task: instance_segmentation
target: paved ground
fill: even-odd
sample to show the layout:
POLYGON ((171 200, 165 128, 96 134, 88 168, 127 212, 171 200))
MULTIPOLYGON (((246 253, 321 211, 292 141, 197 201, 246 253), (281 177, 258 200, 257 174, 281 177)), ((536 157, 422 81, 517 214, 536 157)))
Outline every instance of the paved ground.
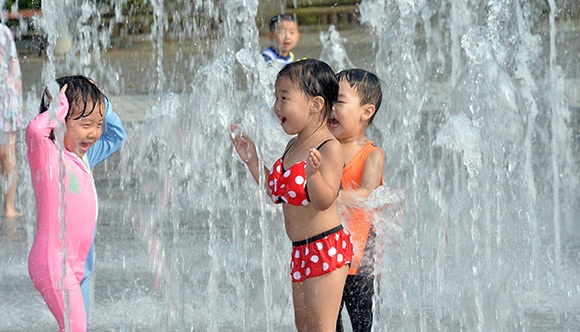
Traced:
MULTIPOLYGON (((155 223, 156 212, 138 205, 127 206, 131 195, 148 194, 155 198, 158 187, 145 168, 135 182, 118 180, 123 177, 116 166, 117 156, 96 172, 102 209, 97 240, 98 263, 95 281, 95 298, 92 322, 94 331, 160 331, 166 322, 177 318, 193 326, 174 330, 212 330, 198 327, 221 323, 215 330, 236 330, 231 326, 242 321, 249 326, 261 318, 266 308, 258 307, 266 289, 259 281, 266 280, 274 292, 279 291, 283 296, 272 296, 270 314, 280 320, 273 323, 276 331, 293 331, 286 279, 283 273, 262 276, 264 260, 233 255, 245 252, 267 254, 271 263, 286 264, 283 252, 275 241, 270 242, 271 247, 262 249, 260 241, 244 241, 260 239, 262 227, 283 227, 270 221, 281 217, 261 211, 268 219, 267 223, 250 222, 252 211, 217 211, 212 233, 207 230, 207 216, 202 214, 187 214, 187 205, 174 203, 180 211, 166 215, 182 217, 176 221, 171 219, 155 223), (151 235, 168 236, 165 240, 151 235), (140 215, 140 209, 151 215, 140 215), (240 316, 242 320, 229 322, 240 316)), ((30 210, 25 212, 24 221, 12 225, 5 223, 0 230, 5 237, 0 242, 0 332, 54 330, 54 320, 29 281, 26 266, 26 256, 34 235, 34 214, 30 210)), ((129 123, 143 121, 148 110, 156 103, 155 94, 148 92, 156 83, 150 74, 155 71, 150 42, 129 41, 123 48, 112 50, 102 57, 103 71, 113 75, 100 79, 122 120, 129 123)), ((580 321, 575 313, 568 314, 570 308, 523 315, 518 306, 516 313, 527 317, 515 318, 531 331, 577 331, 580 321)), ((434 314, 427 312, 429 308, 421 307, 421 312, 391 313, 381 316, 399 327, 389 330, 412 330, 413 320, 420 316, 422 330, 432 327, 448 331, 467 330, 458 322, 460 315, 433 322, 428 318, 436 318, 448 308, 437 308, 434 314)), ((23 81, 29 117, 36 112, 42 72, 46 59, 33 55, 22 56, 23 81)), ((372 36, 363 30, 344 31, 345 44, 354 66, 370 67, 374 62, 372 36)), ((176 187, 163 188, 170 197, 179 197, 174 192, 184 191, 183 200, 191 204, 204 199, 213 188, 204 185, 198 192, 173 179, 177 174, 154 164, 163 170, 159 176, 176 187)), ((194 70, 184 61, 175 59, 175 44, 168 44, 164 50, 163 67, 169 77, 180 77, 174 81, 190 82, 181 76, 183 71, 194 70)), ((295 52, 298 57, 318 57, 323 49, 318 33, 303 33, 303 38, 295 52)), ((127 163, 133 158, 140 167, 150 166, 145 158, 135 155, 134 146, 126 146, 126 152, 132 157, 122 160, 127 163)), ((30 186, 21 185, 20 195, 28 198, 27 205, 32 206, 30 186)), ((431 300, 451 306, 455 304, 434 296, 431 300)), ((578 96, 575 84, 571 84, 570 97, 578 96)), ((184 51, 185 59, 202 60, 184 51)), ((409 292, 403 299, 412 301, 416 294, 409 292)), ((579 77, 571 69, 569 78, 579 77)), ((146 145, 149 151, 158 147, 146 145)), ((576 293, 575 288, 570 288, 573 297, 576 293)), ((174 86, 186 90, 188 86, 174 86)), ((418 296, 432 293, 428 290, 418 296)), ((534 303, 525 299, 521 303, 534 303)), ((225 185, 215 181, 215 186, 225 185)), ((286 245, 286 238, 279 242, 286 245)))
MULTIPOLYGON (((207 216, 188 215, 173 223, 180 230, 179 241, 159 239, 149 247, 147 231, 141 228, 146 217, 136 221, 126 215, 130 192, 134 190, 147 191, 145 187, 138 187, 130 181, 122 181, 119 164, 122 157, 118 152, 95 171, 100 203, 99 233, 95 241, 98 262, 93 281, 95 297, 92 306, 91 331, 99 332, 112 331, 160 331, 173 319, 192 326, 175 327, 176 331, 192 331, 214 330, 243 331, 241 326, 250 331, 264 331, 265 326, 250 328, 251 324, 263 324, 265 319, 261 316, 266 309, 260 307, 264 287, 260 284, 262 260, 253 260, 239 267, 242 262, 229 252, 230 245, 221 244, 221 237, 227 237, 230 227, 217 224, 213 233, 217 242, 215 249, 208 243, 207 216), (225 251, 218 256, 225 259, 235 273, 218 274, 208 261, 212 250, 225 251), (154 267, 170 267, 154 260, 184 260, 189 267, 179 266, 179 276, 164 270, 157 271, 154 267), (223 291, 247 294, 248 303, 229 303, 234 297, 225 295, 209 296, 223 291), (163 243, 175 243, 173 248, 164 247, 163 243), (175 255, 184 255, 186 258, 169 258, 175 255), (184 300, 172 304, 172 298, 184 300), (247 277, 239 277, 242 270, 247 277), (253 317, 252 322, 244 317, 253 317), (209 288, 212 283, 220 283, 209 288), (258 313, 248 313, 258 309, 258 313)), ((34 238, 35 222, 33 210, 33 198, 25 159, 22 155, 20 159, 22 176, 19 188, 20 206, 24 208, 24 216, 16 220, 0 220, 0 325, 0 332, 49 331, 55 328, 54 319, 30 282, 27 271, 27 254, 34 238)), ((157 101, 153 94, 148 94, 150 80, 151 52, 150 43, 135 43, 118 50, 113 50, 103 57, 103 71, 123 73, 118 85, 123 87, 118 91, 113 87, 104 88, 127 128, 130 136, 134 133, 134 124, 144 120, 147 112, 157 101)), ((37 113, 41 77, 47 59, 31 54, 21 56, 27 118, 37 113)), ((274 294, 281 292, 284 296, 274 297, 275 308, 268 308, 278 319, 272 323, 275 331, 293 331, 293 326, 288 298, 287 279, 285 274, 273 276, 274 294)), ((300 51, 301 56, 312 56, 320 52, 315 45, 319 34, 305 34, 302 45, 313 45, 300 51)), ((167 45, 164 55, 168 58, 175 55, 171 52, 173 45, 167 45)), ((234 218, 230 213, 221 218, 228 223, 234 218)), ((158 189, 154 179, 143 180, 158 189)), ((175 68, 169 63, 164 67, 169 73, 175 68)), ((259 223, 253 223, 254 232, 259 232, 259 223)), ((126 146, 127 153, 132 153, 131 146, 126 146)), ((280 242, 289 245, 284 237, 280 242)), ((285 251, 275 249, 282 256, 285 251)), ((259 247, 251 251, 261 252, 259 247)))

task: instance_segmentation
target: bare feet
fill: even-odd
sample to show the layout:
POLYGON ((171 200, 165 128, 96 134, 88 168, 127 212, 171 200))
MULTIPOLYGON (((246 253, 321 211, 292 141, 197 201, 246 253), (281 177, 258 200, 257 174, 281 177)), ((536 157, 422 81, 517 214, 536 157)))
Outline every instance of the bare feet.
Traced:
MULTIPOLYGON (((18 229, 17 224, 15 217, 11 217, 13 218, 7 218, 4 220, 0 220, 1 223, 2 221, 2 227, 0 227, 0 234, 4 233, 3 234, 2 238, 7 240, 10 241, 18 241, 19 239, 18 229)), ((17 212, 19 216, 21 214, 17 212)))
POLYGON ((18 217, 22 216, 22 213, 18 211, 14 210, 6 210, 4 216, 5 218, 9 219, 18 217))

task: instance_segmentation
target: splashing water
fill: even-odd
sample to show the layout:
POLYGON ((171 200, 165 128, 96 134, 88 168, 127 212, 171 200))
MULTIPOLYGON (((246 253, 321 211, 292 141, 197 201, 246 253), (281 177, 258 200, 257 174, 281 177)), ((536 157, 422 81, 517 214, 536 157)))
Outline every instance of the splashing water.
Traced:
MULTIPOLYGON (((333 26, 314 36, 322 51, 307 56, 325 58, 336 71, 354 66, 374 71, 383 80, 384 102, 368 135, 386 151, 385 182, 365 203, 376 212, 379 255, 374 331, 537 331, 548 325, 553 330, 578 330, 579 283, 578 276, 578 168, 577 105, 565 96, 579 73, 560 50, 572 42, 572 32, 558 26, 558 2, 510 0, 418 1, 364 1, 360 4, 361 36, 371 36, 369 43, 349 50, 351 43, 333 26), (541 20, 541 10, 549 12, 547 20, 541 20)), ((266 166, 280 155, 287 140, 272 113, 274 79, 279 68, 263 62, 255 21, 259 1, 150 1, 150 31, 136 36, 113 37, 114 23, 104 29, 102 11, 91 1, 43 1, 42 29, 47 33, 47 59, 36 62, 30 58, 27 66, 37 65, 36 80, 26 92, 28 120, 38 111, 38 92, 55 77, 75 72, 91 76, 110 97, 116 110, 123 116, 134 102, 145 117, 125 122, 130 137, 118 155, 95 171, 101 208, 98 230, 91 311, 91 331, 294 331, 288 256, 290 243, 285 236, 280 208, 269 203, 260 187, 255 185, 231 146, 229 125, 236 122, 254 138, 266 166), (69 53, 62 42, 70 37, 69 53)), ((51 330, 56 324, 29 281, 25 266, 34 231, 34 202, 28 174, 23 174, 19 194, 23 210, 21 242, 2 242, 1 280, 0 331, 51 330)), ((127 28, 121 8, 127 1, 115 2, 113 22, 127 28)), ((28 168, 20 158, 21 173, 28 168)))
MULTIPOLYGON (((543 33, 531 19, 534 15, 531 4, 519 1, 473 1, 438 4, 372 1, 361 4, 361 16, 382 38, 376 60, 376 71, 386 78, 389 113, 377 127, 387 129, 388 137, 381 144, 390 160, 385 173, 391 176, 386 183, 404 189, 407 209, 403 222, 412 224, 413 236, 391 248, 385 248, 388 261, 383 266, 376 330, 466 330, 470 331, 533 330, 544 324, 573 330, 578 323, 575 319, 555 323, 569 305, 578 301, 576 256, 571 249, 578 246, 577 239, 571 236, 563 246, 561 225, 566 224, 573 233, 579 225, 571 221, 562 222, 562 202, 578 201, 578 194, 570 187, 563 188, 560 181, 552 181, 546 173, 546 160, 552 159, 552 170, 571 170, 572 147, 569 141, 574 130, 560 120, 573 106, 565 103, 561 92, 539 93, 540 86, 550 79, 554 87, 565 85, 554 81, 552 70, 561 78, 561 67, 554 62, 550 69, 538 49, 543 33), (421 24, 421 32, 406 27, 421 24), (466 5, 475 10, 468 11, 459 10, 466 5), (559 294, 565 294, 565 300, 555 300, 559 294), (378 12, 393 13, 383 18, 378 12), (451 8, 448 15, 439 8, 451 8)), ((576 183, 577 175, 565 172, 561 175, 576 183)), ((553 43, 548 53, 556 51, 553 43)), ((549 32, 557 28, 552 23, 549 32)))
POLYGON ((337 72, 350 68, 354 68, 343 45, 344 40, 336 29, 334 25, 331 25, 327 31, 320 31, 320 40, 323 46, 319 59, 326 62, 337 72))

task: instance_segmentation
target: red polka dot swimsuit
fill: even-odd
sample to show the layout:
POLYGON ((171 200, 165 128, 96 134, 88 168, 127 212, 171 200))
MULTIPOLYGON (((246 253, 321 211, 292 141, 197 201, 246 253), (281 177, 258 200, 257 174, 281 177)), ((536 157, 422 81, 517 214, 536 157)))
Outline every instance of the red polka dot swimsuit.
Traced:
POLYGON ((287 203, 293 205, 300 205, 305 206, 309 204, 309 199, 306 190, 306 176, 305 171, 306 163, 304 160, 293 165, 287 170, 283 169, 283 160, 281 157, 274 165, 268 177, 268 185, 270 189, 272 201, 277 204, 282 203, 287 203))
MULTIPOLYGON (((307 206, 310 201, 306 187, 306 175, 305 171, 306 165, 306 161, 301 161, 284 170, 283 161, 284 158, 289 149, 287 149, 281 158, 276 161, 271 170, 268 177, 268 184, 272 201, 277 204, 284 203, 300 206, 307 206)), ((330 140, 326 140, 316 148, 319 149, 330 140)))
MULTIPOLYGON (((341 225, 308 239, 293 243, 292 257, 290 271, 292 282, 301 282, 306 279, 320 276, 331 272, 351 263, 353 252, 353 246, 350 232, 341 225)), ((288 149, 281 158, 276 161, 268 177, 268 184, 271 194, 271 198, 274 203, 287 203, 292 205, 307 206, 310 202, 306 186, 306 175, 305 171, 306 161, 301 161, 284 170, 283 161, 288 149)), ((316 148, 319 149, 330 140, 326 140, 316 148)))
POLYGON ((317 277, 331 272, 351 263, 353 252, 353 245, 350 232, 341 225, 303 241, 293 242, 292 258, 290 268, 290 273, 292 278, 292 282, 301 282, 309 278, 317 277))

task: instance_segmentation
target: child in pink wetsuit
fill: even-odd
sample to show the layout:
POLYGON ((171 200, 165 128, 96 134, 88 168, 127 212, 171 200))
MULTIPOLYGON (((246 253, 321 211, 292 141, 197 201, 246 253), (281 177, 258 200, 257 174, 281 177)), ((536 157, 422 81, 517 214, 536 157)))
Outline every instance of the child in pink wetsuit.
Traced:
POLYGON ((35 287, 41 294, 57 321, 61 331, 83 331, 88 331, 88 292, 83 292, 83 283, 92 269, 92 249, 98 212, 98 201, 91 168, 119 149, 126 135, 118 116, 110 109, 107 99, 91 80, 82 76, 68 76, 57 80, 61 88, 56 116, 47 111, 51 99, 46 91, 43 97, 40 114, 30 121, 26 131, 27 152, 35 195, 37 211, 37 231, 29 256, 28 264, 29 274, 35 287), (58 134, 58 122, 67 126, 64 138, 58 134))

